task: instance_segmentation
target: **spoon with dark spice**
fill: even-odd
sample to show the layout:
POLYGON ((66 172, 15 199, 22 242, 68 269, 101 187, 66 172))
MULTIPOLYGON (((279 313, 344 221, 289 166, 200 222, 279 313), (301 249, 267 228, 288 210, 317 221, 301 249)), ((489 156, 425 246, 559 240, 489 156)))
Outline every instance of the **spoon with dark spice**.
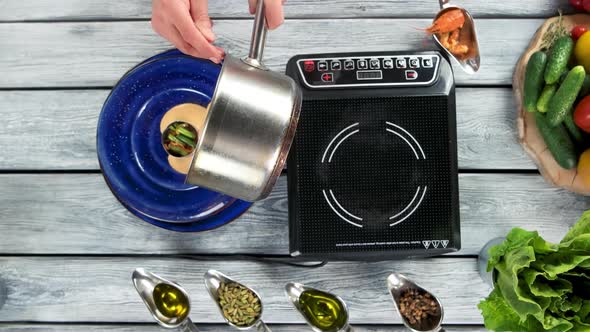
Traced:
POLYGON ((442 330, 442 323, 444 314, 442 305, 438 299, 432 294, 403 275, 398 273, 392 273, 387 279, 388 288, 393 298, 394 304, 405 326, 413 332, 437 332, 442 330))
POLYGON ((258 332, 273 332, 262 320, 263 305, 260 296, 254 290, 236 281, 216 270, 209 270, 204 276, 206 286, 212 299, 215 301, 223 317, 229 325, 239 330, 249 330, 254 327, 258 332))

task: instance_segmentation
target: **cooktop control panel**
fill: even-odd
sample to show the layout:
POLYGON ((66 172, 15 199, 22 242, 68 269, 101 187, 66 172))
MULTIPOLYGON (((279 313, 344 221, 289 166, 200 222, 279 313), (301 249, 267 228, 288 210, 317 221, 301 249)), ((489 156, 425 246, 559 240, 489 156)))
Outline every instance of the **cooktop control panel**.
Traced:
POLYGON ((375 86, 427 86, 433 84, 436 80, 441 57, 434 53, 410 54, 396 54, 377 56, 334 57, 316 58, 305 58, 297 60, 297 64, 303 83, 309 88, 329 88, 375 86))

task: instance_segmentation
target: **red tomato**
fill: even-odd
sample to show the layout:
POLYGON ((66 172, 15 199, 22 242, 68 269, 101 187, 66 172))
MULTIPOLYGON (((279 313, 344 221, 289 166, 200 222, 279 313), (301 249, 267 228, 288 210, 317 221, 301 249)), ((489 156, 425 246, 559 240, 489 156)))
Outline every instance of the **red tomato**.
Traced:
POLYGON ((590 96, 587 96, 576 106, 574 114, 574 121, 577 126, 586 132, 590 133, 590 96))
POLYGON ((571 35, 575 42, 576 41, 586 32, 587 32, 587 28, 583 26, 579 25, 577 26, 576 26, 572 29, 571 34, 571 35))
POLYGON ((590 12, 590 0, 583 0, 583 7, 586 11, 590 12))
POLYGON ((577 10, 582 11, 586 10, 584 8, 584 0, 570 0, 570 2, 571 6, 575 8, 577 10))

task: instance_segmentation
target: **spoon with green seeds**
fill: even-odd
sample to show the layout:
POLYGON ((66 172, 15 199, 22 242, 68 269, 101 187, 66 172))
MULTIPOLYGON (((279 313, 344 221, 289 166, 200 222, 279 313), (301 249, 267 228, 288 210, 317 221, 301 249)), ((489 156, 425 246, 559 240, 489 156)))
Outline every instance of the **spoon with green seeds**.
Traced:
POLYGON ((260 296, 252 289, 242 284, 215 270, 209 270, 204 276, 206 286, 210 295, 217 305, 220 312, 223 317, 229 325, 239 330, 249 330, 254 327, 259 332, 272 332, 270 328, 262 321, 263 306, 260 296))

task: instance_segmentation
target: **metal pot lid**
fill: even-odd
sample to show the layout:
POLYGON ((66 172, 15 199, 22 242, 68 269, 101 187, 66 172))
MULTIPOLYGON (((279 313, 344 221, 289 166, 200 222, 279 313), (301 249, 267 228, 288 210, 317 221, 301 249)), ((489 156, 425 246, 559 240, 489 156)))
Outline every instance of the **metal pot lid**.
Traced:
POLYGON ((149 223, 168 229, 179 231, 203 231, 221 226, 235 219, 249 208, 252 204, 207 189, 185 183, 185 175, 174 170, 168 162, 168 154, 162 145, 160 122, 167 111, 180 104, 190 103, 206 107, 211 100, 221 67, 207 61, 183 55, 175 49, 158 55, 143 62, 124 75, 111 92, 104 105, 99 118, 97 133, 97 149, 100 166, 106 181, 112 192, 130 212, 149 223))

